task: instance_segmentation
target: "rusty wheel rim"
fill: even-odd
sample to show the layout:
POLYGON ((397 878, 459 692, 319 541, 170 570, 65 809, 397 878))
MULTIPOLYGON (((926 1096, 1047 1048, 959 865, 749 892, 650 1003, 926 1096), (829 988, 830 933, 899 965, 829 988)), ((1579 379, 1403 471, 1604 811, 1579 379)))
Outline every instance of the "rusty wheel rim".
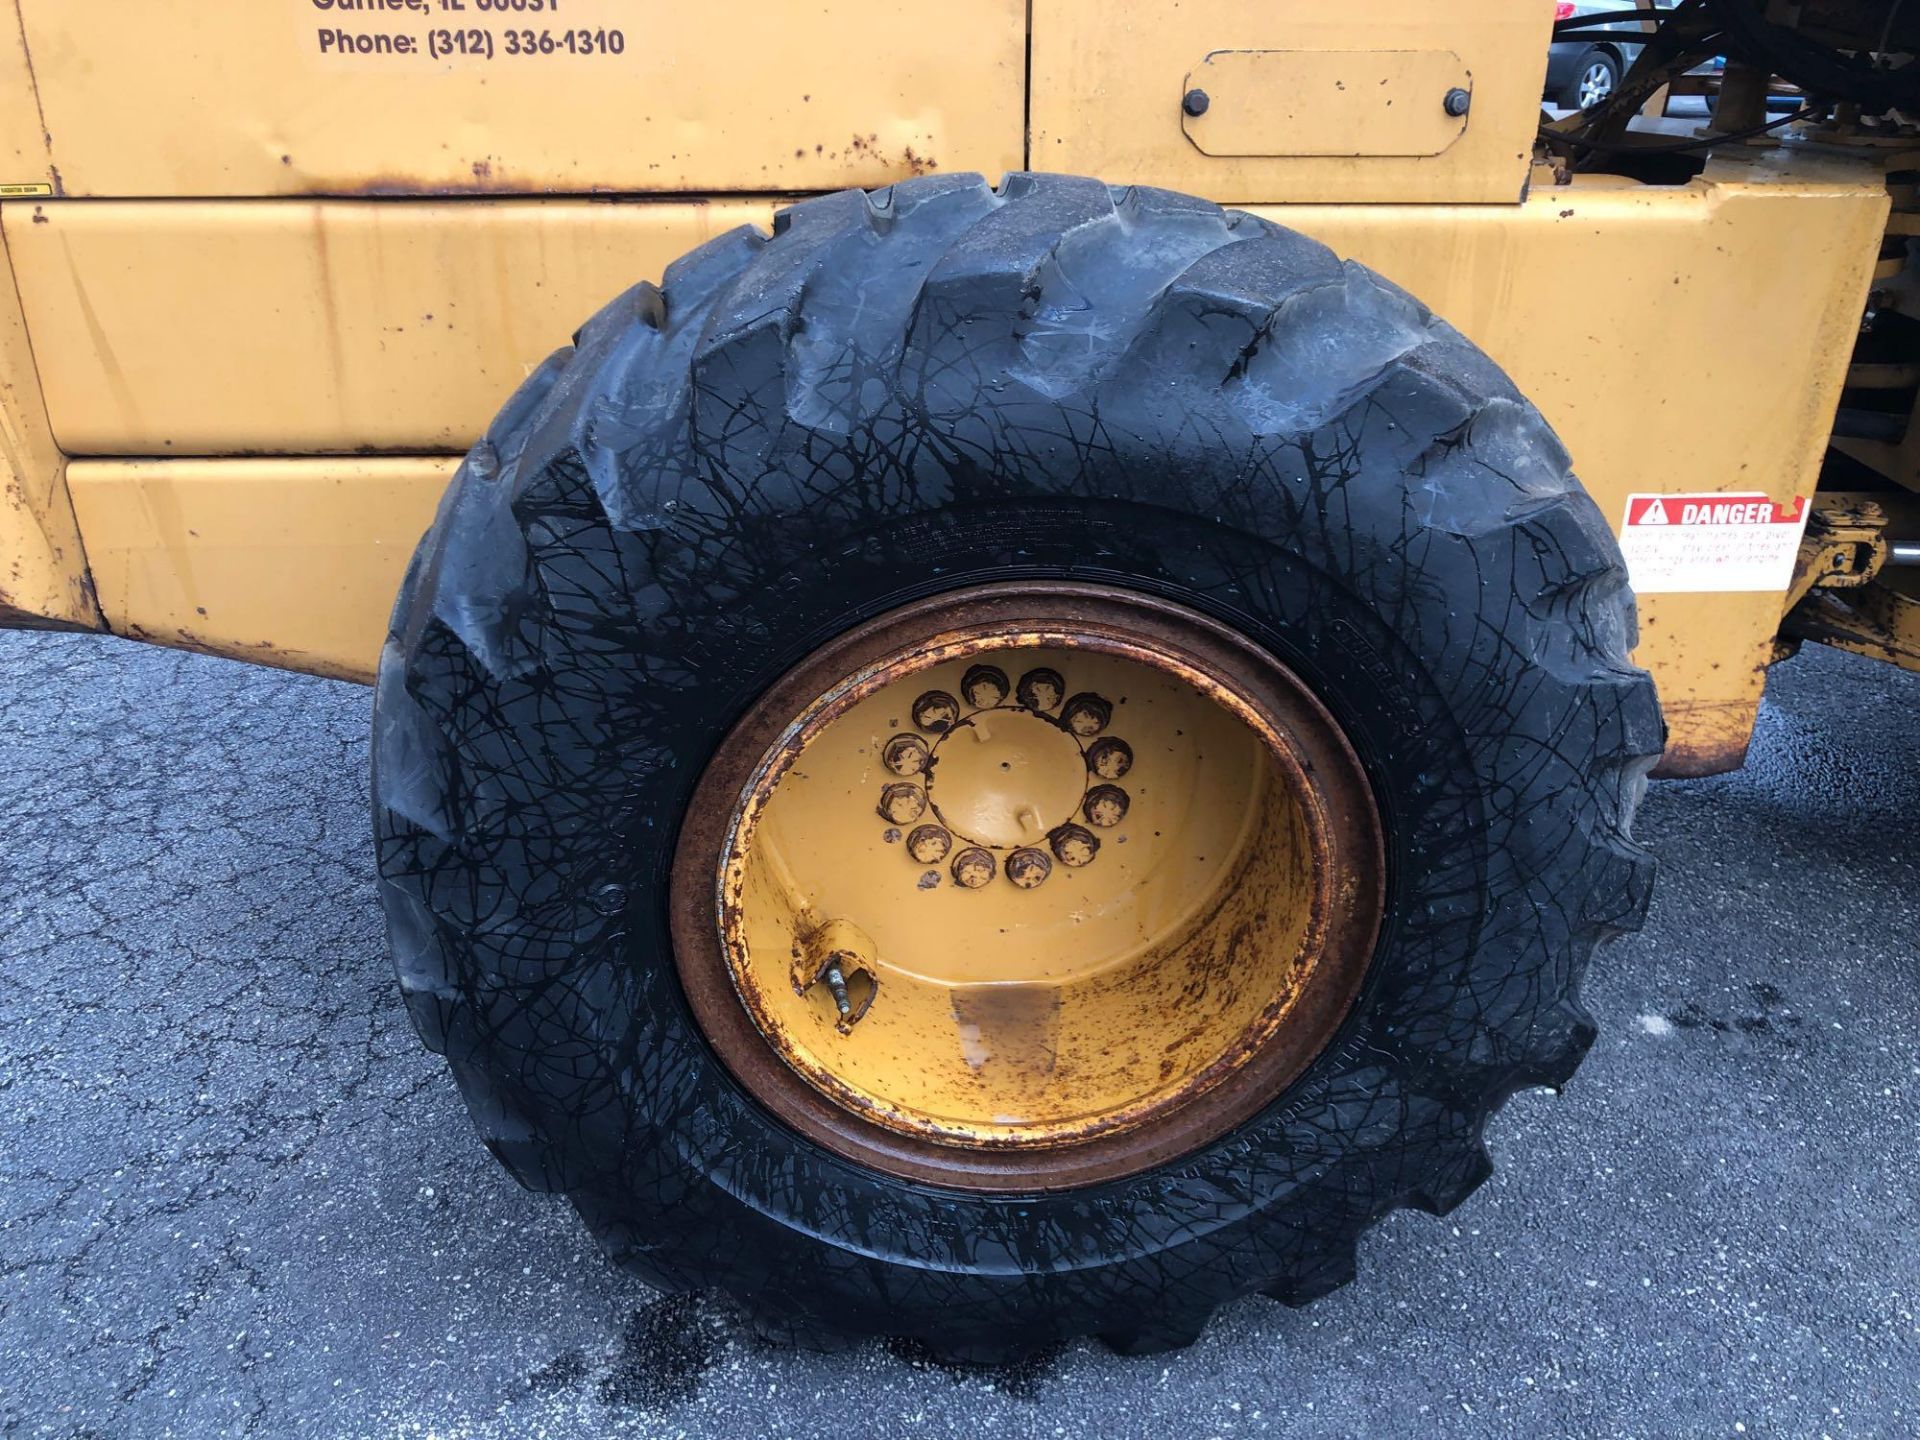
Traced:
POLYGON ((1356 756, 1330 715, 1294 674, 1232 629, 1173 603, 1112 587, 1012 582, 914 602, 846 633, 785 674, 724 740, 701 778, 681 832, 670 885, 675 963, 699 1025, 728 1070, 767 1110, 831 1152, 902 1178, 986 1191, 1054 1190, 1130 1175, 1192 1151, 1254 1117, 1325 1048, 1357 997, 1378 932, 1384 896, 1382 823, 1356 756))

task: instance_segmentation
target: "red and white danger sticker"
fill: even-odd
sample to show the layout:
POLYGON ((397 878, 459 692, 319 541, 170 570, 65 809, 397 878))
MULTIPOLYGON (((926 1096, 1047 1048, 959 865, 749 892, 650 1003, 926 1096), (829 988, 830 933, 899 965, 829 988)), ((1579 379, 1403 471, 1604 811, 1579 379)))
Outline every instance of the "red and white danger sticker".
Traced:
POLYGON ((1636 593, 1736 591, 1783 591, 1789 583, 1810 507, 1802 497, 1778 504, 1763 494, 1630 494, 1619 541, 1636 593))

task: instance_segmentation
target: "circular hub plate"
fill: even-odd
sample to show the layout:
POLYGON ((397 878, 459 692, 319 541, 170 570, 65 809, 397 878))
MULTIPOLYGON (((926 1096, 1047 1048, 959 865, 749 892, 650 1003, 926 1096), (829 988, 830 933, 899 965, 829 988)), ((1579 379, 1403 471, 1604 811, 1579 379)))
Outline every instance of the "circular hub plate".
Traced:
POLYGON ((1081 748, 1071 733, 1045 714, 1017 706, 975 711, 938 738, 932 750, 926 790, 931 809, 945 827, 963 840, 999 848, 1043 844, 1050 832, 1074 819, 1087 788, 1087 765, 1081 748))
POLYGON ((1382 890, 1380 825, 1357 761, 1327 714, 1285 668, 1222 626, 1181 608, 1118 590, 1026 583, 958 593, 896 611, 837 640, 780 681, 715 755, 685 823, 673 879, 675 955, 695 1011, 726 1063, 761 1101, 811 1138, 859 1161, 917 1179, 980 1188, 1058 1188, 1132 1172, 1189 1150, 1258 1112, 1326 1043, 1357 992, 1378 926, 1382 890))

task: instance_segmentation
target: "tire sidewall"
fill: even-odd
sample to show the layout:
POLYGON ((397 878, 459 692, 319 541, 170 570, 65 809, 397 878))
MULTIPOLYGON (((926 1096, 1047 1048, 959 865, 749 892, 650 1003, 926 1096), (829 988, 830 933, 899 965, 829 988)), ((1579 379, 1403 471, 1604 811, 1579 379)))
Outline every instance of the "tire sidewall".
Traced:
MULTIPOLYGON (((634 985, 631 1027, 613 1026, 620 1048, 604 1058, 609 1080, 634 1047, 653 1057, 636 1078, 672 1073, 674 1086, 626 1085, 627 1132, 672 1140, 625 1147, 614 1190, 641 1195, 710 1186, 768 1225, 945 1276, 935 1308, 956 1304, 955 1290, 1005 1283, 979 1257, 1003 1253, 1010 1274, 1079 1270, 1179 1263, 1171 1251, 1195 1251, 1195 1268, 1258 1238, 1252 1217, 1340 1208, 1350 1195, 1377 1204, 1373 1161, 1416 1164, 1400 1080, 1438 1062, 1404 1047, 1422 1012, 1451 1002, 1475 944, 1478 913, 1455 902, 1485 881, 1483 828, 1468 785, 1434 785, 1432 776, 1471 777, 1472 762, 1439 689, 1364 596, 1289 548, 1184 515, 1120 503, 1032 499, 900 515, 767 577, 690 642, 684 670, 715 677, 699 696, 683 697, 672 765, 626 813, 684 813, 696 778, 730 723, 810 648, 866 619, 924 595, 993 579, 1066 579, 1124 585, 1180 602, 1231 625, 1300 673, 1329 707, 1361 756, 1387 822, 1389 897, 1374 966, 1350 1017, 1324 1053, 1256 1119, 1177 1162, 1127 1179, 1052 1195, 990 1196, 901 1183, 833 1155, 792 1134, 758 1106, 703 1041, 678 983, 666 922, 675 833, 650 826, 629 832, 628 873, 647 903, 631 910, 624 948, 634 985), (1393 1156, 1371 1156, 1352 1122, 1354 1105, 1393 1108, 1393 1156)), ((1458 1142, 1451 1108, 1427 1098, 1436 1140, 1458 1142)), ((762 1288, 774 1282, 759 1252, 741 1277, 762 1288)))

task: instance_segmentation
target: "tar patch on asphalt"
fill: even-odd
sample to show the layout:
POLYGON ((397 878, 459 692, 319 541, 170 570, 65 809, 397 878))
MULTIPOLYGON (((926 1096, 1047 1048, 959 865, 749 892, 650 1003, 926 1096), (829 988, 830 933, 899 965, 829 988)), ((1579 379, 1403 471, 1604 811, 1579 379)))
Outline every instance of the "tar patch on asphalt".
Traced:
POLYGON ((1062 1343, 1038 1349, 1013 1362, 998 1365, 964 1363, 942 1358, 921 1342, 894 1337, 886 1342, 886 1348, 893 1357, 917 1369, 936 1369, 958 1380, 984 1380, 1012 1398, 1027 1401, 1037 1399, 1042 1383, 1055 1371, 1066 1348, 1062 1343))
POLYGON ((657 1412, 685 1404, 698 1396, 703 1378, 715 1362, 723 1342, 716 1323, 703 1312, 697 1294, 670 1295, 632 1313, 624 1326, 620 1349, 609 1372, 598 1383, 600 1403, 610 1408, 643 1409, 657 1412))
POLYGON ((1795 1032, 1804 1024, 1803 1019, 1785 1008, 1785 995, 1779 988, 1765 982, 1756 982, 1746 987, 1757 1008, 1742 1008, 1738 1013, 1712 1014, 1693 1000, 1667 1014, 1671 1023, 1680 1029, 1718 1033, 1736 1032, 1751 1036, 1770 1039, 1790 1049, 1799 1044, 1795 1032))
POLYGON ((564 1352, 528 1376, 526 1382, 528 1389, 541 1394, 557 1393, 572 1388, 587 1376, 590 1367, 583 1353, 577 1350, 564 1352))

